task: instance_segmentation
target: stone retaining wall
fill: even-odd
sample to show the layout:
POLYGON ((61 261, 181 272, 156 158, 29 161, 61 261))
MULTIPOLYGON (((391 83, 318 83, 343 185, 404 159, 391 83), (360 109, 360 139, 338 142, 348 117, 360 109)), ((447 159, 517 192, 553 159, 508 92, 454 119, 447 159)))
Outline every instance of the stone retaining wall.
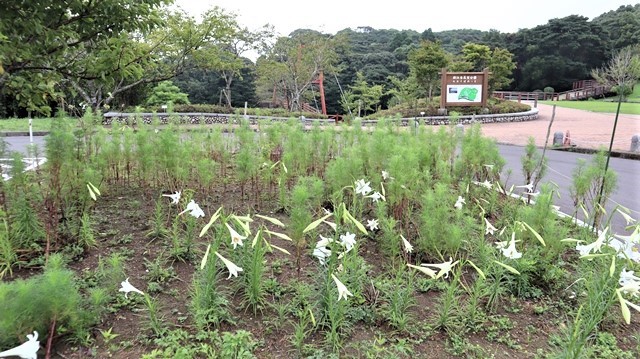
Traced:
MULTIPOLYGON (((191 113, 170 114, 162 113, 157 114, 151 113, 140 113, 138 114, 109 112, 104 114, 103 125, 111 125, 115 123, 133 125, 137 124, 141 120, 147 124, 151 124, 156 117, 160 124, 166 124, 171 121, 179 121, 184 124, 238 124, 244 116, 240 116, 233 114, 191 113)), ((481 123, 521 122, 535 120, 538 118, 538 109, 534 108, 527 112, 503 114, 460 116, 453 122, 462 124, 481 123)), ((426 116, 425 117, 394 119, 393 122, 397 122, 402 126, 414 126, 416 121, 424 125, 449 125, 453 118, 445 116, 426 116)), ((249 121, 251 125, 257 125, 259 121, 264 120, 286 122, 292 118, 265 116, 246 116, 249 121)), ((336 122, 331 119, 303 119, 304 121, 310 123, 317 121, 324 124, 332 124, 336 122)), ((377 123, 377 120, 362 120, 362 125, 371 125, 377 123)))

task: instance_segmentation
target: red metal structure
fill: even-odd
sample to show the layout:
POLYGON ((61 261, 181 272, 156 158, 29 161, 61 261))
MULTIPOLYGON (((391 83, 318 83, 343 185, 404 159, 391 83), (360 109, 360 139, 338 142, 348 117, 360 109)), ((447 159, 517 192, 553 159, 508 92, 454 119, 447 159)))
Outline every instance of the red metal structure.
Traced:
POLYGON ((317 78, 311 82, 318 85, 319 89, 321 104, 321 112, 323 115, 327 115, 326 106, 324 88, 324 74, 322 70, 321 69, 317 78))

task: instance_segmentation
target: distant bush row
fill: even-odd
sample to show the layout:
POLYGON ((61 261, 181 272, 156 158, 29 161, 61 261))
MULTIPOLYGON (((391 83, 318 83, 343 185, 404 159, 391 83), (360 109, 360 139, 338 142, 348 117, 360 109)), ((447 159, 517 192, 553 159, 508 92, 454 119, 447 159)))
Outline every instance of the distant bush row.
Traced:
MULTIPOLYGON (((178 104, 173 106, 170 108, 164 109, 159 106, 155 106, 141 107, 142 106, 125 108, 123 112, 131 113, 142 112, 150 112, 161 113, 165 112, 184 113, 208 113, 231 114, 244 114, 244 108, 233 108, 212 104, 178 104)), ((304 116, 307 118, 327 118, 328 116, 317 113, 309 112, 291 112, 283 108, 247 108, 247 114, 257 116, 288 117, 295 117, 304 116)))
MULTIPOLYGON (((185 113, 209 113, 232 114, 244 114, 244 108, 230 108, 223 106, 211 104, 178 104, 166 109, 159 107, 138 107, 126 108, 124 112, 134 113, 137 112, 153 112, 160 113, 164 112, 185 113)), ((486 109, 482 109, 478 107, 448 107, 449 112, 454 111, 462 115, 468 115, 485 113, 490 114, 499 114, 525 112, 530 110, 531 106, 513 101, 491 98, 488 102, 486 109)), ((402 104, 389 109, 380 111, 365 118, 372 119, 399 115, 404 118, 420 116, 420 112, 424 112, 424 116, 438 116, 439 101, 435 100, 428 103, 423 100, 412 105, 408 104, 402 104)), ((298 117, 303 116, 307 118, 326 118, 329 116, 311 112, 291 112, 283 108, 247 108, 247 114, 257 116, 290 117, 298 117)))
MULTIPOLYGON (((494 98, 490 98, 485 109, 478 107, 465 106, 447 107, 449 112, 456 112, 462 115, 485 114, 499 114, 525 112, 531 110, 531 106, 513 101, 494 98)), ((434 100, 428 103, 424 100, 419 100, 417 104, 402 104, 387 110, 382 110, 367 117, 373 119, 399 115, 400 117, 405 118, 417 117, 422 116, 420 112, 424 112, 424 116, 437 116, 440 106, 440 102, 437 96, 434 100)))

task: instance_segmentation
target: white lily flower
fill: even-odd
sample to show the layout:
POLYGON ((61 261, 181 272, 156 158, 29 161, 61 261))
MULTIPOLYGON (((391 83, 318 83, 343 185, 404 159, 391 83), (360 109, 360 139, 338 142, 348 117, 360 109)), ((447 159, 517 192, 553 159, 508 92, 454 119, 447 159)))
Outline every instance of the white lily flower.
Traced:
POLYGON ((378 200, 382 199, 384 202, 385 200, 384 196, 380 193, 376 191, 372 195, 366 196, 364 197, 371 198, 372 198, 373 202, 378 202, 378 200))
POLYGON ((191 200, 187 205, 186 209, 178 214, 179 215, 180 215, 186 212, 190 211, 190 215, 194 216, 195 218, 204 217, 205 215, 203 211, 197 203, 193 200, 191 200))
POLYGON ((517 252, 517 250, 515 246, 516 244, 515 236, 515 232, 513 233, 512 234, 512 239, 508 242, 509 244, 506 248, 502 248, 501 250, 504 256, 511 259, 518 259, 522 257, 522 253, 517 252))
POLYGON ((163 197, 167 197, 171 199, 171 204, 178 204, 181 197, 181 191, 177 191, 173 194, 162 194, 163 197))
POLYGON ((601 251, 602 246, 608 238, 607 233, 609 229, 607 226, 601 233, 598 237, 596 241, 588 245, 577 244, 575 249, 579 251, 581 256, 589 255, 593 250, 593 253, 601 251))
POLYGON ((458 196, 458 198, 455 204, 454 203, 454 207, 460 210, 462 209, 463 205, 464 204, 466 203, 464 198, 460 196, 458 196))
POLYGON ((377 229, 378 229, 379 224, 378 219, 375 219, 371 220, 367 220, 367 226, 369 229, 369 230, 373 231, 377 229))
POLYGON ((313 251, 313 256, 314 256, 319 260, 320 264, 324 265, 326 263, 326 259, 330 257, 331 255, 331 250, 323 246, 317 246, 313 251))
POLYGON ((127 280, 121 282, 121 288, 118 290, 125 293, 125 298, 129 298, 127 296, 129 292, 135 292, 144 295, 144 293, 136 288, 132 285, 129 282, 129 278, 125 279, 127 280))
POLYGON ((626 222, 626 224, 627 226, 631 224, 636 222, 636 219, 633 218, 628 214, 624 212, 618 208, 616 208, 616 211, 620 214, 622 215, 626 222))
POLYGON ((485 235, 488 234, 492 234, 492 236, 497 229, 485 218, 484 218, 486 226, 485 231, 485 235))
POLYGON ((450 260, 446 262, 438 264, 428 264, 422 263, 421 266, 424 267, 433 267, 438 268, 440 269, 435 278, 436 279, 437 279, 443 276, 446 278, 448 277, 448 274, 451 270, 459 261, 457 260, 453 262, 451 257, 450 256, 450 260))
POLYGON ((629 236, 614 235, 615 240, 611 240, 608 245, 618 251, 618 257, 628 258, 636 262, 640 262, 640 226, 638 226, 634 232, 629 236))
POLYGON ((413 247, 407 239, 402 235, 400 235, 400 236, 402 240, 403 247, 406 253, 409 253, 413 251, 413 247))
POLYGON ((509 246, 510 241, 496 241, 495 244, 496 248, 500 250, 507 248, 508 244, 509 246))
POLYGON ((338 297, 338 301, 342 298, 343 298, 348 301, 348 296, 354 296, 339 279, 332 273, 331 276, 333 279, 337 287, 339 296, 338 297))
POLYGON ((346 249, 348 251, 349 251, 353 248, 356 243, 355 236, 355 234, 350 234, 352 233, 348 232, 344 235, 340 235, 340 239, 341 243, 346 249))
POLYGON ((623 268, 620 274, 619 285, 624 286, 629 283, 632 282, 640 282, 640 278, 634 275, 634 271, 627 271, 626 268, 623 268))
POLYGON ((221 255, 216 251, 214 253, 221 259, 226 266, 229 272, 229 275, 227 279, 230 279, 232 275, 237 278, 239 272, 243 271, 243 269, 227 259, 221 255))
POLYGON ((337 227, 336 223, 324 220, 322 222, 328 225, 335 231, 337 231, 337 227))
POLYGON ((231 242, 233 246, 234 249, 236 249, 237 245, 243 246, 243 240, 247 238, 247 236, 243 236, 241 235, 236 231, 227 223, 225 223, 225 224, 229 231, 231 238, 231 242))
POLYGON ((436 272, 426 267, 418 266, 407 263, 407 266, 418 270, 432 278, 435 278, 436 274, 436 272))
POLYGON ((529 183, 525 185, 515 186, 515 188, 523 188, 527 190, 527 192, 533 192, 533 183, 529 183))
POLYGON ((0 353, 0 357, 4 358, 5 357, 17 356, 24 359, 37 359, 37 353, 40 348, 38 337, 38 332, 34 330, 33 334, 27 334, 28 340, 20 345, 11 349, 1 352, 0 353))
POLYGON ((628 282, 619 288, 619 290, 623 293, 633 295, 631 296, 636 297, 640 296, 640 281, 632 281, 628 282))
POLYGON ((321 235, 318 236, 322 239, 316 243, 316 248, 322 247, 326 247, 329 244, 334 242, 334 239, 332 238, 328 238, 321 235))
POLYGON ((474 181, 471 182, 474 184, 483 187, 487 189, 492 189, 492 185, 493 186, 491 182, 487 180, 486 180, 482 182, 474 181))
POLYGON ((383 180, 392 179, 393 179, 395 178, 390 176, 388 171, 382 170, 382 176, 383 180))
POLYGON ((368 195, 372 190, 370 186, 370 182, 365 183, 364 179, 360 179, 355 182, 355 190, 356 194, 361 194, 364 196, 368 195))

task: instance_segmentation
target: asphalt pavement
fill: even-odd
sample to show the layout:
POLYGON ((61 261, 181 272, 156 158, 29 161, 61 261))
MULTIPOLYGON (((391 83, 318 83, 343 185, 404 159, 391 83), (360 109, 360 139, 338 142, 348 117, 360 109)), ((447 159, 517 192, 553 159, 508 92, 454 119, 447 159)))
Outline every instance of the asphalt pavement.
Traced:
MULTIPOLYGON (((618 205, 630 209, 632 218, 640 219, 640 193, 637 189, 640 172, 640 161, 636 160, 612 157, 610 161, 609 168, 617 174, 617 185, 604 206, 608 213, 613 215, 611 226, 614 232, 621 235, 628 235, 632 233, 625 230, 626 222, 621 215, 612 213, 618 205)), ((560 211, 570 215, 577 213, 571 193, 571 188, 573 180, 573 173, 580 161, 590 162, 594 155, 581 153, 552 150, 548 149, 545 153, 548 169, 545 177, 541 180, 541 184, 549 183, 557 187, 561 198, 554 198, 555 205, 560 206, 560 211)), ((502 173, 502 178, 506 183, 506 190, 512 185, 525 185, 521 159, 526 150, 523 146, 507 145, 498 145, 501 156, 505 159, 506 163, 502 173)), ((578 210, 577 215, 581 220, 585 220, 582 211, 578 210)))

